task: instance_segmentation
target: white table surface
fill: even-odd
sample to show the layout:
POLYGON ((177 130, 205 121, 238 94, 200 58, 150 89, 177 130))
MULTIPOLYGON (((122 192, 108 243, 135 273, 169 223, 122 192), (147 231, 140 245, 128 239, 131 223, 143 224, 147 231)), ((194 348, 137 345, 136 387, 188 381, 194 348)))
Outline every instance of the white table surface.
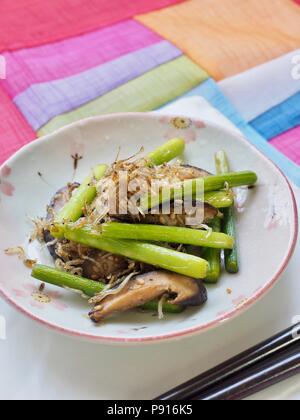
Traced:
MULTIPOLYGON (((224 324, 217 329, 180 341, 160 344, 122 347, 107 345, 93 344, 57 334, 40 326, 7 305, 4 301, 0 301, 0 315, 5 316, 7 323, 7 340, 0 340, 0 399, 130 399, 150 399, 229 358, 291 325, 293 318, 300 314, 300 288, 299 273, 300 247, 299 242, 294 256, 281 280, 266 297, 238 318, 224 324)), ((300 399, 300 375, 256 395, 252 399, 300 399)), ((295 189, 299 209, 300 207, 300 189, 295 189)))
MULTIPOLYGON (((281 280, 265 298, 241 316, 217 329, 182 341, 162 344, 133 347, 122 347, 91 344, 60 335, 41 327, 17 312, 1 300, 0 304, 0 314, 5 315, 7 322, 7 341, 0 341, 0 399, 150 399, 176 385, 217 364, 290 325, 293 317, 300 314, 300 290, 299 273, 300 247, 298 243, 296 252, 287 270, 281 280)), ((254 396, 255 399, 300 399, 300 375, 254 396)), ((300 190, 297 190, 298 207, 300 204, 300 190)))

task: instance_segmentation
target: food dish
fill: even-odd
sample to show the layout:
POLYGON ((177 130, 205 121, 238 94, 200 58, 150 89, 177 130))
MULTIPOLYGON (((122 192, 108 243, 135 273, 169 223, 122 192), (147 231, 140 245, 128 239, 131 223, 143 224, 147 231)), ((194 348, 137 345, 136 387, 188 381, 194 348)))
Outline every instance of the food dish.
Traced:
MULTIPOLYGON (((288 210, 285 215, 286 220, 282 224, 279 222, 275 230, 279 229, 284 231, 287 239, 286 244, 285 250, 281 247, 279 254, 282 253, 281 257, 286 257, 280 260, 281 262, 283 261, 285 265, 287 260, 289 258, 293 248, 295 232, 293 228, 293 220, 295 223, 295 218, 294 207, 291 193, 285 180, 279 172, 267 161, 256 151, 250 146, 246 145, 245 141, 226 131, 212 125, 203 123, 203 125, 200 129, 200 124, 198 124, 199 128, 197 126, 196 132, 197 140, 192 144, 188 145, 187 150, 187 154, 193 157, 184 159, 193 165, 192 166, 203 166, 203 155, 205 152, 205 162, 209 162, 209 155, 211 160, 213 164, 213 160, 212 157, 216 151, 220 150, 221 142, 220 136, 224 136, 230 144, 229 149, 225 148, 230 156, 233 156, 232 150, 238 148, 240 152, 245 153, 247 152, 250 157, 249 162, 251 168, 257 169, 253 167, 255 166, 259 169, 256 171, 261 181, 261 173, 265 179, 265 173, 269 171, 273 173, 272 174, 277 176, 276 181, 277 186, 279 185, 282 189, 281 193, 281 199, 285 199, 286 208, 288 210), (209 146, 204 153, 203 142, 208 138, 212 139, 216 144, 209 146), (202 157, 201 155, 202 164, 196 164, 195 159, 199 158, 195 154, 196 149, 200 152, 201 150, 202 157), (267 168, 264 172, 262 162, 267 163, 267 168), (288 250, 288 254, 281 251, 285 251, 288 250), (283 190, 285 194, 282 194, 283 190)), ((90 120, 84 124, 80 124, 80 130, 79 125, 75 125, 68 130, 73 130, 73 135, 76 131, 78 139, 78 132, 85 131, 84 139, 91 145, 86 135, 91 130, 91 126, 97 125, 100 132, 106 127, 105 133, 110 133, 114 130, 112 126, 112 121, 119 120, 119 126, 123 126, 123 130, 125 128, 124 123, 127 122, 125 132, 127 129, 130 133, 126 134, 127 139, 132 136, 132 132, 134 134, 136 146, 138 142, 137 135, 141 129, 141 124, 142 120, 141 116, 136 116, 133 115, 129 116, 118 116, 107 118, 97 119, 97 123, 94 121, 90 120), (111 127, 108 128, 107 124, 111 127), (134 125, 134 129, 132 128, 134 125)), ((214 290, 221 290, 218 286, 214 286, 210 289, 209 294, 212 293, 212 298, 209 303, 205 308, 200 311, 196 312, 194 310, 185 312, 179 315, 178 318, 179 323, 184 323, 183 320, 188 322, 193 321, 191 318, 191 313, 195 316, 194 320, 198 317, 197 321, 201 323, 201 318, 204 320, 211 316, 211 308, 215 305, 214 299, 213 298, 215 294, 214 290), (204 315, 207 308, 210 315, 204 315)), ((158 117, 145 116, 143 122, 147 125, 151 120, 155 128, 151 134, 151 136, 153 139, 153 143, 158 146, 162 144, 164 140, 163 139, 164 128, 162 127, 158 117), (160 140, 156 140, 155 137, 158 133, 159 139, 160 140)), ((228 281, 228 277, 226 274, 224 277, 224 283, 221 291, 227 293, 228 297, 230 294, 230 288, 234 296, 238 292, 232 287, 227 287, 232 280, 228 281)), ((156 326, 158 321, 144 314, 138 314, 138 320, 133 320, 135 321, 128 324, 140 323, 139 319, 148 319, 147 323, 153 323, 155 328, 161 328, 156 326)), ((248 198, 248 204, 247 209, 242 216, 238 216, 238 224, 242 223, 242 217, 249 220, 247 214, 249 205, 250 211, 253 217, 253 210, 252 206, 254 201, 248 198)), ((258 201, 261 205, 262 202, 260 193, 261 185, 259 182, 258 188, 250 192, 250 198, 253 194, 253 196, 258 197, 258 201)), ((172 314, 171 318, 167 317, 167 320, 162 323, 163 324, 162 329, 164 330, 171 319, 171 324, 174 323, 173 319, 174 319, 172 314)), ((133 155, 138 149, 137 146, 134 151, 132 146, 130 149, 130 154, 122 152, 122 155, 126 158, 129 154, 133 155)), ((237 172, 248 167, 248 165, 244 166, 241 161, 238 168, 234 168, 237 172)), ((69 292, 62 292, 61 295, 65 297, 68 296, 66 300, 73 299, 73 298, 68 297, 72 294, 68 291, 69 292)), ((125 322, 128 326, 127 321, 128 317, 132 320, 133 313, 122 319, 121 324, 125 322)), ((172 336, 174 332, 174 326, 173 324, 168 333, 163 336, 172 336)), ((241 239, 240 242, 242 247, 241 254, 241 261, 244 261, 244 254, 243 250, 244 246, 241 239)), ((61 181, 59 185, 57 182, 55 184, 58 188, 65 183, 71 179, 69 172, 69 178, 65 180, 63 184, 61 181)), ((223 319, 222 315, 220 310, 217 315, 220 315, 214 318, 213 322, 216 323, 216 319, 223 319)), ((206 328, 212 324, 204 322, 201 326, 200 330, 206 328)), ((241 308, 244 307, 244 302, 240 297, 240 302, 234 305, 239 305, 241 308)), ((113 149, 115 150, 110 150, 110 154, 112 158, 116 153, 117 148, 113 149)), ((101 326, 94 335, 101 337, 100 329, 103 327, 101 326)), ((272 183, 272 179, 269 172, 268 180, 269 183, 268 188, 272 183)), ((119 321, 113 319, 112 324, 113 329, 119 321)), ((113 143, 116 143, 116 133, 111 134, 113 138, 113 143)), ((52 292, 52 288, 48 289, 48 285, 46 289, 46 294, 52 292)), ((244 225, 242 230, 238 229, 239 231, 239 235, 243 236, 244 225)), ((225 308, 224 315, 230 315, 231 311, 226 311, 226 306, 225 308)), ((81 175, 77 175, 77 179, 83 179, 83 170, 81 175)), ((57 138, 62 135, 62 133, 67 131, 63 130, 57 134, 57 138)), ((137 338, 133 338, 133 341, 141 341, 138 339, 143 339, 143 337, 139 337, 137 338)), ((121 228, 128 228, 128 224, 123 223, 121 228)), ((106 321, 103 325, 104 331, 107 327, 108 323, 106 321)), ((241 153, 239 153, 239 161, 244 159, 244 163, 248 160, 244 158, 240 159, 241 153)), ((229 300, 226 300, 226 294, 224 299, 224 293, 223 295, 223 299, 227 305, 229 300)), ((208 168, 212 173, 212 165, 210 162, 208 168)), ((245 274, 245 265, 243 262, 242 272, 245 274)), ((76 297, 75 299, 76 301, 75 308, 78 309, 78 301, 76 297)), ((270 198, 269 195, 264 195, 267 202, 270 198)), ((266 205, 261 214, 265 214, 267 207, 266 205)), ((89 165, 87 162, 87 168, 93 165, 92 161, 89 165)), ((201 273, 197 273, 197 277, 203 277, 201 273)), ((191 325, 192 329, 196 331, 197 327, 191 325)), ((26 213, 30 215, 37 214, 36 212, 32 213, 28 213, 28 210, 26 213)), ((12 247, 21 242, 14 242, 12 245, 12 247)), ((45 204, 49 199, 49 194, 44 202, 45 204)), ((239 273, 236 277, 238 279, 242 278, 239 273)), ((123 333, 119 334, 121 342, 123 333)), ((233 312, 239 312, 239 308, 234 308, 237 309, 233 312)), ((245 307, 247 300, 247 296, 245 296, 245 307)), ((49 139, 46 139, 45 143, 49 143, 49 139)), ((60 303, 64 303, 63 299, 60 299, 60 303)), ((94 132, 93 137, 95 139, 96 132, 94 132)), ((266 214, 264 220, 264 225, 266 222, 266 214)), ((191 331, 190 327, 186 331, 192 332, 191 331)), ((120 132, 118 129, 118 136, 120 136, 120 132)), ((115 333, 116 340, 118 341, 118 338, 115 333)), ((49 165, 47 171, 51 169, 49 165)), ((9 265, 15 263, 5 263, 9 265)), ((147 324, 146 329, 150 328, 147 324)), ((143 145, 140 142, 139 147, 143 145)), ((151 150, 148 145, 148 151, 151 150)), ((224 179, 222 185, 224 188, 224 179)), ((81 309, 83 306, 81 303, 80 305, 81 309)), ((66 136, 69 138, 70 133, 66 136)), ((43 172, 43 176, 45 180, 45 176, 43 172)), ((90 330, 91 332, 90 327, 86 327, 90 330)), ((127 341, 126 336, 124 341, 127 341)), ((108 159, 102 161, 109 161, 108 159)), ((265 228, 267 231, 268 229, 266 226, 265 228)), ((272 276, 272 283, 274 280, 272 276)), ((254 286, 252 282, 251 287, 254 286)), ((181 274, 187 274, 185 273, 178 273, 181 274)), ((40 211, 39 214, 43 214, 40 211)), ((39 208, 42 209, 41 205, 39 208)), ((123 231, 122 235, 125 233, 123 231)), ((43 259, 41 258, 39 261, 43 259)), ((143 336, 144 334, 140 334, 143 336)), ((112 161, 113 159, 109 160, 112 161)), ((180 134, 180 128, 179 131, 180 134)))
MULTIPOLYGON (((234 209, 235 195, 232 187, 253 188, 257 181, 257 175, 251 171, 231 173, 226 153, 220 150, 215 156, 217 175, 213 175, 203 169, 183 163, 178 158, 184 154, 186 144, 183 138, 173 138, 146 156, 134 156, 124 160, 116 159, 112 165, 98 164, 81 184, 71 182, 56 193, 47 209, 47 217, 35 219, 35 230, 32 237, 47 247, 55 263, 56 268, 34 264, 32 272, 33 277, 43 282, 43 290, 46 283, 51 284, 81 293, 94 306, 89 315, 91 320, 97 323, 110 316, 132 309, 157 310, 159 319, 164 318, 164 312, 179 313, 189 306, 200 306, 207 302, 207 292, 202 280, 209 283, 217 283, 221 275, 221 251, 225 250, 225 268, 230 274, 239 272, 234 209)), ((13 254, 15 250, 7 250, 7 254, 13 254)))

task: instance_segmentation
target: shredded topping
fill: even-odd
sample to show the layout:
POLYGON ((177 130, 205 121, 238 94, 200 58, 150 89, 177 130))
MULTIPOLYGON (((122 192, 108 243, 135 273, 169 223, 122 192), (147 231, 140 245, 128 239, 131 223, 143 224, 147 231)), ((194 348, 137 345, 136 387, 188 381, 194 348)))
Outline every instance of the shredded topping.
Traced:
POLYGON ((202 223, 201 228, 207 231, 206 239, 207 238, 208 238, 212 235, 213 231, 213 229, 209 226, 205 224, 203 224, 202 223))
POLYGON ((32 269, 33 267, 37 262, 37 260, 29 259, 26 255, 25 250, 20 246, 17 247, 9 248, 5 250, 5 254, 9 256, 17 256, 24 264, 27 268, 32 269))
POLYGON ((119 294, 126 286, 133 277, 139 274, 139 272, 133 272, 119 280, 114 284, 113 285, 109 285, 99 294, 89 300, 89 303, 94 304, 98 304, 106 298, 106 296, 119 294))
POLYGON ((180 184, 184 179, 190 179, 194 177, 194 169, 187 167, 183 167, 179 161, 171 165, 166 164, 156 167, 149 166, 147 160, 143 159, 139 159, 132 162, 131 159, 115 162, 107 172, 105 177, 100 180, 96 185, 98 194, 96 199, 86 210, 86 223, 93 224, 98 224, 104 221, 109 221, 111 216, 117 213, 121 209, 128 209, 129 213, 133 215, 144 214, 138 206, 139 198, 145 194, 150 192, 154 195, 160 193, 158 188, 153 189, 153 184, 158 183, 160 188, 165 187, 173 187, 180 184), (128 188, 121 202, 118 201, 120 196, 120 191, 122 187, 122 174, 126 174, 126 181, 128 188), (112 201, 116 212, 112 211, 111 206, 112 201))
POLYGON ((65 262, 58 258, 55 262, 55 267, 60 270, 63 271, 67 272, 74 275, 81 276, 83 275, 83 271, 82 267, 78 267, 74 266, 74 262, 72 261, 65 262))
POLYGON ((160 320, 164 319, 163 306, 167 299, 167 295, 163 295, 159 301, 158 306, 158 319, 160 320))
POLYGON ((30 219, 34 226, 34 228, 31 234, 29 241, 30 243, 36 240, 37 240, 41 243, 44 243, 44 231, 50 228, 50 222, 45 219, 38 218, 36 219, 30 219))
POLYGON ((224 186, 225 191, 229 192, 230 191, 230 187, 228 182, 226 182, 225 181, 224 186))

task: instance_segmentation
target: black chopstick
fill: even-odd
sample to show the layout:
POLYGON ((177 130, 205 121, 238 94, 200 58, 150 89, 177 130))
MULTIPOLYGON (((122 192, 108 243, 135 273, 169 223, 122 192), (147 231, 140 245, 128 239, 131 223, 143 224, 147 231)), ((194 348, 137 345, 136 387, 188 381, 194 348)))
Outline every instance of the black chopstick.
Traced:
POLYGON ((254 394, 266 388, 282 381, 296 374, 300 373, 300 342, 299 342, 291 348, 289 347, 275 355, 271 359, 267 359, 252 367, 245 370, 223 382, 197 395, 193 400, 241 400, 254 394))
POLYGON ((258 372, 260 371, 259 364, 269 361, 272 363, 272 359, 289 350, 293 351, 300 342, 300 323, 299 325, 291 327, 271 338, 244 352, 216 367, 206 372, 162 395, 154 399, 157 400, 187 400, 196 399, 200 396, 220 385, 220 389, 225 381, 236 378, 238 380, 240 374, 248 369, 252 368, 258 372))

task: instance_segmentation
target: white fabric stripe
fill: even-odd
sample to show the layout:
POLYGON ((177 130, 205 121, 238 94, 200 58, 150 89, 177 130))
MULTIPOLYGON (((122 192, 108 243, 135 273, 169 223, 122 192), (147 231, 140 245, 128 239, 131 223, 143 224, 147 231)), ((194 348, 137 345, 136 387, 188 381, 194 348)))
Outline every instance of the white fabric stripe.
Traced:
POLYGON ((260 115, 283 102, 295 94, 300 91, 300 49, 235 76, 225 79, 218 84, 223 92, 247 121, 251 121, 260 115))

